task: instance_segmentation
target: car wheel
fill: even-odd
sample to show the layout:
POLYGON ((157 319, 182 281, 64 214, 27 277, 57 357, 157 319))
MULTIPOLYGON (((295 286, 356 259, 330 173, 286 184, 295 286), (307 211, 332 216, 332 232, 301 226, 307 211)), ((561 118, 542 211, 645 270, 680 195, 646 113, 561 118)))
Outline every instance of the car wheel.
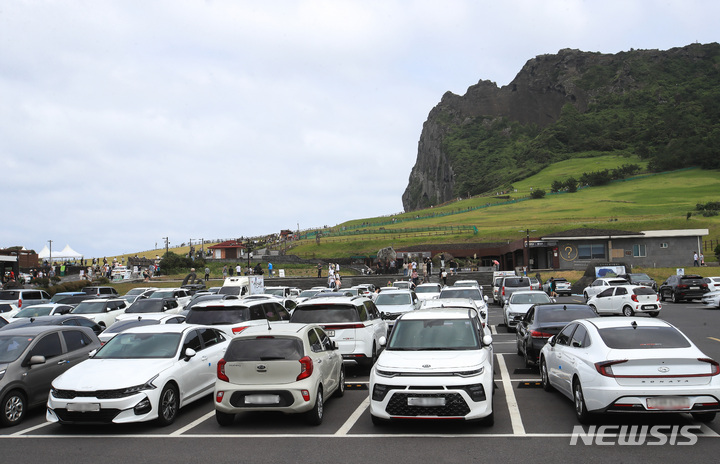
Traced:
POLYGON ((589 305, 589 306, 595 313, 595 314, 599 316, 599 314, 596 307, 593 305, 589 305))
POLYGON ((659 313, 660 312, 655 311, 654 312, 650 312, 648 313, 650 317, 658 317, 659 313))
POLYGON ((307 414, 306 418, 308 423, 316 426, 322 424, 324 408, 322 387, 320 385, 317 392, 315 404, 311 410, 306 413, 307 414))
POLYGON ((578 420, 581 424, 587 424, 590 422, 591 416, 587 409, 581 385, 579 379, 575 379, 573 386, 573 396, 576 416, 578 420))
POLYGON ((163 389, 160 395, 158 410, 159 408, 157 422, 162 426, 166 426, 172 424, 175 420, 177 416, 179 408, 179 397, 177 388, 174 384, 168 383, 163 389))
POLYGON ((524 355, 523 353, 525 367, 533 367, 534 365, 529 356, 527 344, 525 344, 524 347, 524 355))
POLYGON ((627 317, 631 317, 635 314, 634 313, 633 309, 629 306, 625 306, 622 310, 623 315, 627 317))
POLYGON ((584 291, 583 296, 586 302, 589 300, 588 294, 585 292, 584 291))
POLYGON ((235 414, 226 413, 216 410, 215 415, 217 423, 221 426, 229 426, 233 424, 235 418, 235 414))
POLYGON ((25 397, 22 392, 15 390, 10 392, 3 398, 1 408, 2 406, 2 413, 0 416, 0 424, 5 427, 13 426, 19 424, 24 419, 26 412, 26 402, 25 397))
POLYGON ((691 413, 693 419, 699 422, 709 422, 713 421, 717 413, 713 412, 697 412, 695 413, 691 413))
POLYGON ((664 291, 660 291, 659 294, 660 301, 663 302, 666 300, 666 295, 664 291))
POLYGON ((542 387, 545 391, 549 392, 553 390, 553 388, 549 381, 547 366, 544 358, 541 358, 540 365, 541 383, 542 387))
POLYGON ((516 343, 517 355, 522 356, 524 355, 523 351, 521 349, 521 345, 520 340, 516 338, 516 343))
POLYGON ((344 365, 341 364, 340 368, 339 377, 339 381, 338 386, 334 394, 335 397, 340 397, 344 396, 345 390, 345 370, 344 365))

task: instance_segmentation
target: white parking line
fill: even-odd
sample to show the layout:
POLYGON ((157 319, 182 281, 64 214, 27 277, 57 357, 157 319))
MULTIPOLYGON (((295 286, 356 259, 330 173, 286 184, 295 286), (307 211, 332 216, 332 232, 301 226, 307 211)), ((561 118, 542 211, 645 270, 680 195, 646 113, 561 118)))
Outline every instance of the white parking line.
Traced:
POLYGON ((176 436, 181 435, 185 432, 195 427, 201 423, 209 419, 215 415, 215 410, 210 412, 196 420, 184 427, 179 429, 176 431, 170 434, 170 436, 176 436))
POLYGON ((518 405, 514 393, 512 383, 504 358, 504 354, 496 354, 497 358, 497 362, 500 369, 502 383, 510 416, 514 436, 515 435, 526 435, 518 405))
POLYGON ((27 428, 11 434, 10 436, 19 436, 47 426, 53 423, 51 422, 47 421, 45 422, 32 427, 27 428))
POLYGON ((370 400, 369 395, 356 409, 350 417, 346 421, 338 430, 334 435, 337 436, 344 436, 354 425, 367 408, 368 408, 370 400))

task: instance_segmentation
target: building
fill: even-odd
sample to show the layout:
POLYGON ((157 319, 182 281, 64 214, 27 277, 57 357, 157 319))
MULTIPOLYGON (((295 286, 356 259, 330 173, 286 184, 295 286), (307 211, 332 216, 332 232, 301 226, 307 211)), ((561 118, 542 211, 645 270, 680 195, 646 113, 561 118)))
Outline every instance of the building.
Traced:
POLYGON ((247 246, 240 240, 228 240, 215 245, 209 246, 207 248, 212 251, 212 259, 223 259, 236 260, 242 257, 247 246))

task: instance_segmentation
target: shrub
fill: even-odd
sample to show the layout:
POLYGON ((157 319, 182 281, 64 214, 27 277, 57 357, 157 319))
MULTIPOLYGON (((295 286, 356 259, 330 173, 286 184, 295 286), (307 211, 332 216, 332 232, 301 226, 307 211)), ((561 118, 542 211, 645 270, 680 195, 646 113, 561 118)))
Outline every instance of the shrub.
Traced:
POLYGON ((545 190, 541 189, 536 189, 531 192, 531 198, 535 199, 539 199, 545 197, 546 193, 545 190))

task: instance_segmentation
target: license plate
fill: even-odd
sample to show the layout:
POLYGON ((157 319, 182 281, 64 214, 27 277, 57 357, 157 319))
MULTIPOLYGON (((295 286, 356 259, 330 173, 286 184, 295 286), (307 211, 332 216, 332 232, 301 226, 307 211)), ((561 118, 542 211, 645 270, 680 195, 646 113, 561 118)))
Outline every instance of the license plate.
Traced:
POLYGON ((330 337, 334 337, 335 335, 335 330, 327 330, 325 331, 329 338, 330 337))
POLYGON ((433 407, 441 406, 445 406, 445 398, 441 397, 409 397, 407 400, 408 406, 433 407))
POLYGON ((690 289, 693 290, 698 290, 701 288, 698 286, 691 286, 690 289))
POLYGON ((688 398, 682 397, 656 397, 652 398, 647 398, 647 405, 648 409, 659 410, 667 410, 690 409, 690 402, 688 398))
POLYGON ((264 394, 256 394, 254 395, 249 395, 245 396, 245 404, 263 405, 270 404, 275 404, 279 403, 280 399, 280 395, 264 394))
POLYGON ((67 411, 72 412, 100 412, 100 403, 68 403, 66 407, 67 411))
POLYGON ((643 310, 654 309, 657 307, 654 305, 643 305, 642 308, 643 310))

